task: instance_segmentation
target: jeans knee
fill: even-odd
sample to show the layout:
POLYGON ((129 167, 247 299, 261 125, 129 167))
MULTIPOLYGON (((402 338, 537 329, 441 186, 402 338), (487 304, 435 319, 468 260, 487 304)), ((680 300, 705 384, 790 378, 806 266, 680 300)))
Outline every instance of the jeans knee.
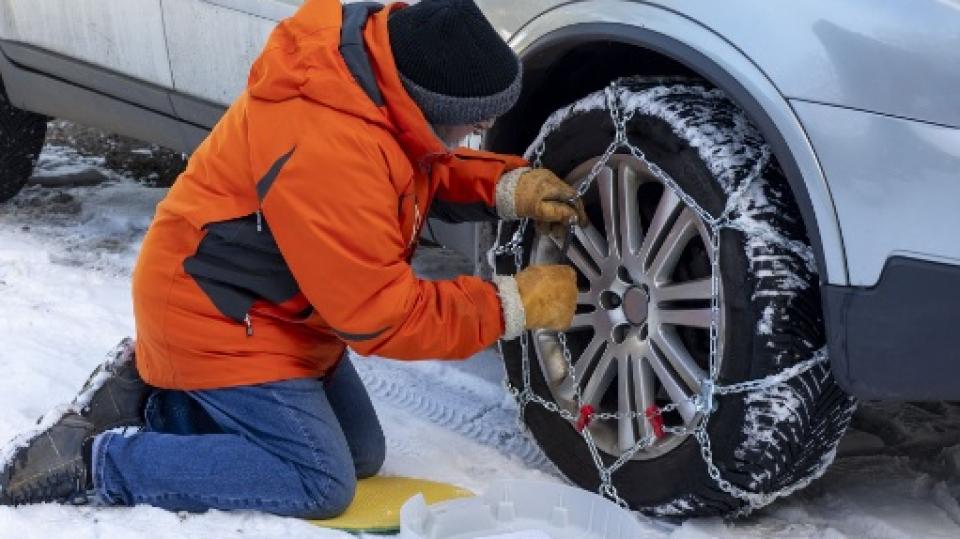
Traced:
POLYGON ((386 455, 386 445, 384 436, 381 431, 377 436, 374 436, 367 440, 361 454, 355 456, 354 462, 356 471, 356 476, 361 479, 368 478, 378 474, 384 463, 386 455))
POLYGON ((309 519, 324 519, 333 518, 345 512, 353 500, 356 490, 356 478, 351 470, 333 474, 311 470, 301 472, 305 489, 311 500, 310 506, 301 517, 309 519))

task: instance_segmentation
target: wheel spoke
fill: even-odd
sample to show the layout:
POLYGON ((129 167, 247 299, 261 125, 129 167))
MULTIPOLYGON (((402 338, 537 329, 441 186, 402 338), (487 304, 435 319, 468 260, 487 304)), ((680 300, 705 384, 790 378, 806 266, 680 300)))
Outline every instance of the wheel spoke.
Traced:
POLYGON ((586 313, 575 314, 571 324, 570 329, 594 328, 595 319, 596 312, 590 312, 586 313))
POLYGON ((711 325, 712 315, 710 307, 705 307, 701 308, 673 309, 661 308, 658 314, 660 323, 669 325, 691 327, 705 329, 709 329, 711 325))
POLYGON ((606 341, 598 335, 594 335, 594 336, 579 356, 574 361, 574 366, 580 378, 586 371, 588 366, 593 364, 596 360, 599 353, 606 341))
MULTIPOLYGON (((591 365, 595 364, 605 341, 595 334, 580 355, 574 359, 574 373, 576 378, 582 382, 584 375, 591 365)), ((573 376, 567 375, 561 382, 558 387, 559 392, 562 398, 569 400, 573 400, 576 389, 576 383, 573 376)))
POLYGON ((644 232, 638 255, 643 262, 645 269, 649 267, 649 259, 653 254, 654 249, 660 240, 667 232, 669 224, 676 212, 680 210, 682 206, 681 200, 668 188, 664 187, 664 191, 658 204, 653 217, 647 228, 644 232))
POLYGON ((695 301, 700 301, 709 302, 712 298, 712 284, 710 278, 705 278, 661 286, 656 289, 656 298, 658 302, 695 301))
POLYGON ((574 266, 588 281, 592 282, 598 280, 600 276, 599 272, 594 267, 582 254, 578 249, 571 247, 568 251, 568 257, 570 261, 574 266))
MULTIPOLYGON (((632 376, 634 377, 635 399, 637 410, 642 411, 646 411, 650 406, 655 404, 654 382, 655 374, 651 367, 650 362, 641 357, 635 358, 632 365, 632 376)), ((652 429, 648 420, 644 418, 638 421, 640 428, 639 435, 641 439, 646 437, 652 434, 652 429)))
POLYGON ((638 437, 636 430, 636 420, 630 415, 636 412, 637 401, 633 383, 632 365, 636 362, 629 359, 618 361, 618 373, 617 377, 618 387, 618 412, 621 416, 617 418, 618 443, 621 453, 627 451, 637 443, 638 437))
POLYGON ((642 234, 637 193, 639 185, 636 171, 625 160, 618 169, 619 195, 620 242, 622 257, 635 256, 639 249, 642 234))
MULTIPOLYGON (((583 234, 578 227, 577 232, 575 236, 586 252, 586 257, 583 253, 575 244, 571 244, 567 252, 569 260, 577 270, 587 278, 587 280, 592 282, 600 278, 600 275, 596 268, 601 266, 597 258, 599 255, 596 246, 588 243, 589 238, 580 239, 583 234)), ((558 238, 551 234, 547 236, 559 250, 563 245, 564 238, 558 238)), ((599 236, 598 232, 594 231, 595 235, 599 236)))
POLYGON ((669 232, 657 250, 649 269, 653 276, 653 280, 657 284, 668 282, 672 273, 686 246, 692 238, 698 235, 695 215, 688 209, 684 209, 679 215, 671 227, 669 232))
POLYGON ((533 334, 538 346, 538 357, 545 378, 551 383, 556 383, 561 381, 568 377, 567 368, 564 362, 561 348, 558 342, 556 333, 552 331, 542 330, 536 330, 533 334))
POLYGON ((577 305, 585 305, 596 306, 596 300, 594 296, 595 295, 588 291, 586 292, 578 292, 577 297, 577 305))
POLYGON ((607 256, 619 256, 621 252, 620 245, 618 210, 617 191, 617 187, 612 170, 608 168, 604 168, 596 179, 600 195, 600 199, 604 222, 605 230, 605 236, 608 247, 607 252, 607 256))
POLYGON ((700 393, 702 381, 706 378, 706 373, 697 364, 673 328, 661 326, 658 331, 652 334, 652 338, 664 358, 674 369, 693 393, 700 393))
POLYGON ((665 361, 655 347, 650 347, 650 351, 646 356, 649 361, 652 368, 661 384, 672 402, 678 405, 678 410, 685 424, 691 424, 696 415, 696 409, 680 381, 676 379, 673 373, 667 366, 665 361))
POLYGON ((610 386, 616 373, 614 362, 616 361, 611 348, 607 347, 598 362, 596 367, 590 375, 582 392, 583 404, 590 404, 597 409, 603 396, 610 386))
POLYGON ((601 267, 603 262, 606 257, 605 253, 608 251, 608 245, 601 232, 592 225, 582 227, 575 227, 575 237, 579 243, 583 246, 587 254, 598 267, 601 267))

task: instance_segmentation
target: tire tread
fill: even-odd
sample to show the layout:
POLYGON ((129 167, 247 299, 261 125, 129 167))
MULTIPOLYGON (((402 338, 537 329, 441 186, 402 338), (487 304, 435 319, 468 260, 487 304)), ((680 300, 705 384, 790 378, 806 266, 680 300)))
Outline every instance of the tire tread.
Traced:
POLYGON ((29 179, 39 157, 46 133, 46 117, 15 108, 8 99, 1 81, 0 84, 0 203, 7 201, 17 194, 29 179))

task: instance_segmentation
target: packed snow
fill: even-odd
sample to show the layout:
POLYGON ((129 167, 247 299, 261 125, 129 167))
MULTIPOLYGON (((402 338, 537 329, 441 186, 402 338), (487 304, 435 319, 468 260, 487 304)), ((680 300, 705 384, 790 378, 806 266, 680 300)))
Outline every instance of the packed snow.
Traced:
MULTIPOLYGON (((120 340, 133 332, 129 277, 141 239, 163 190, 146 188, 132 180, 103 169, 101 160, 81 157, 65 146, 46 146, 38 170, 38 181, 13 201, 0 205, 0 331, 5 345, 0 350, 0 446, 34 424, 48 410, 71 399, 91 371, 120 340), (77 186, 69 180, 89 172, 107 178, 102 184, 77 186)), ((642 518, 645 538, 699 539, 714 538, 960 538, 960 407, 947 403, 863 405, 836 461, 823 478, 792 497, 769 506, 748 519, 733 523, 716 519, 694 520, 679 524, 642 518)), ((495 351, 489 349, 464 362, 401 363, 378 358, 353 358, 371 393, 387 434, 388 454, 384 472, 447 481, 479 492, 494 480, 518 478, 560 482, 564 481, 517 425, 515 407, 503 388, 503 369, 495 351)), ((292 538, 351 537, 297 520, 247 512, 170 513, 149 507, 121 508, 70 507, 48 504, 16 508, 0 507, 0 539, 54 538, 68 533, 72 539, 218 537, 292 538)), ((430 250, 418 257, 415 266, 425 278, 444 278, 464 266, 448 253, 430 250)))

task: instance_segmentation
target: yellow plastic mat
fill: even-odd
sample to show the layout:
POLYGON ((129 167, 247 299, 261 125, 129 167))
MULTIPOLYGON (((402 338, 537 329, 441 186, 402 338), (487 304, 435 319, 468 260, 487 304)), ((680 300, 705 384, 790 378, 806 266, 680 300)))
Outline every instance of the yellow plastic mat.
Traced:
POLYGON ((473 492, 448 484, 403 477, 392 477, 376 476, 358 482, 356 494, 352 503, 344 514, 333 519, 309 521, 319 527, 337 529, 354 533, 390 533, 400 530, 400 508, 407 500, 419 493, 423 494, 428 504, 437 503, 454 499, 474 496, 473 492))

